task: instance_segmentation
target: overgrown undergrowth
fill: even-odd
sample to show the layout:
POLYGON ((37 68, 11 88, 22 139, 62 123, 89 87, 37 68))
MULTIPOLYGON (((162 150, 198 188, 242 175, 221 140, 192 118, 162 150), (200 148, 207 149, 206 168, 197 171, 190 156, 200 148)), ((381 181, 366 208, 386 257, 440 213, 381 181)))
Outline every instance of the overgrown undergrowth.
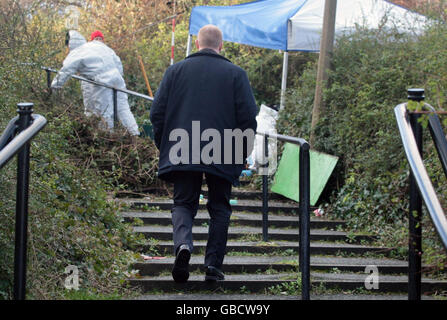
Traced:
MULTIPOLYGON (((28 286, 29 298, 50 299, 101 297, 117 297, 131 293, 122 282, 131 271, 128 267, 136 257, 134 251, 143 243, 119 217, 119 209, 109 198, 115 194, 127 190, 141 192, 167 187, 156 179, 156 148, 148 138, 141 138, 134 142, 120 130, 110 134, 97 129, 97 118, 86 119, 82 113, 82 100, 78 83, 70 81, 59 97, 46 91, 45 74, 39 69, 40 65, 59 67, 66 53, 64 45, 65 29, 59 1, 35 1, 28 7, 22 7, 20 1, 0 2, 0 108, 2 129, 16 113, 16 103, 29 100, 35 103, 35 112, 45 115, 50 122, 32 143, 28 286), (81 281, 79 294, 67 293, 63 285, 65 268, 72 264, 79 268, 81 281)), ((360 29, 355 34, 338 39, 333 57, 334 68, 324 97, 328 104, 317 128, 317 150, 338 156, 340 160, 321 203, 329 217, 346 219, 351 230, 380 234, 384 245, 393 247, 404 258, 407 245, 408 183, 408 169, 393 114, 393 106, 406 100, 406 90, 411 87, 425 87, 427 101, 442 110, 446 102, 447 72, 447 31, 444 23, 432 25, 421 37, 403 35, 393 31, 360 29)), ((138 0, 126 7, 120 2, 106 0, 104 9, 81 13, 82 33, 87 36, 90 26, 104 30, 111 46, 122 58, 128 87, 141 93, 146 90, 136 55, 141 55, 148 69, 150 82, 154 92, 169 62, 171 29, 167 23, 157 24, 137 34, 132 31, 172 14, 165 1, 155 3, 155 12, 147 1, 148 10, 140 11, 139 6, 143 1, 138 0), (133 21, 135 11, 144 15, 133 21), (125 12, 119 16, 110 13, 125 12)), ((309 134, 316 73, 316 54, 293 53, 289 62, 289 88, 286 107, 281 113, 278 128, 279 133, 308 138, 309 134)), ((223 54, 247 70, 258 103, 278 103, 281 72, 281 54, 275 51, 226 43, 223 54)), ((13 256, 15 166, 14 161, 0 171, 0 298, 11 298, 13 256)), ((433 267, 434 272, 443 273, 447 263, 446 256, 426 212, 423 221, 424 243, 424 261, 433 267)), ((425 136, 425 162, 444 206, 447 193, 445 180, 432 144, 425 136)), ((177 31, 176 62, 185 53, 189 10, 202 2, 184 0, 178 7, 186 12, 178 18, 177 31)), ((130 104, 140 125, 148 119, 148 105, 130 98, 130 104)), ((206 1, 210 4, 234 4, 235 1, 206 1)))
MULTIPOLYGON (((31 182, 30 187, 28 261, 28 298, 41 299, 65 298, 64 282, 68 275, 63 273, 68 266, 76 266, 79 271, 80 288, 89 294, 112 295, 126 295, 132 292, 125 287, 124 279, 132 273, 130 265, 138 257, 134 251, 142 244, 142 238, 132 232, 131 227, 123 223, 119 213, 119 208, 109 197, 117 188, 112 182, 111 178, 85 162, 85 154, 78 153, 76 158, 73 157, 74 150, 70 143, 74 137, 78 137, 78 133, 75 129, 79 122, 74 123, 68 116, 52 117, 47 115, 49 121, 47 127, 32 141, 31 182)), ((11 284, 13 276, 13 262, 15 194, 15 162, 3 169, 0 178, 1 197, 0 204, 2 218, 0 244, 0 292, 5 299, 11 295, 11 284)), ((96 139, 104 139, 105 135, 96 139)))
MULTIPOLYGON (((407 88, 425 88, 427 101, 438 109, 444 109, 447 80, 447 61, 442 53, 446 51, 446 26, 441 23, 432 26, 420 37, 400 33, 394 30, 367 30, 360 28, 353 34, 344 36, 338 39, 333 55, 333 68, 324 94, 326 105, 320 121, 316 128, 316 143, 312 148, 339 157, 339 161, 327 189, 333 191, 324 195, 320 202, 328 217, 346 219, 350 230, 365 231, 379 234, 383 245, 396 248, 401 254, 400 258, 405 258, 408 245, 408 185, 409 169, 400 138, 393 110, 396 105, 407 100, 407 88)), ((282 133, 309 138, 316 70, 316 65, 311 62, 300 78, 298 87, 290 90, 287 105, 279 120, 278 129, 282 133)), ((433 272, 445 274, 447 263, 446 253, 425 211, 422 227, 423 233, 423 261, 432 267, 433 272)), ((447 193, 444 175, 427 129, 424 138, 424 160, 439 196, 444 206, 447 193)))

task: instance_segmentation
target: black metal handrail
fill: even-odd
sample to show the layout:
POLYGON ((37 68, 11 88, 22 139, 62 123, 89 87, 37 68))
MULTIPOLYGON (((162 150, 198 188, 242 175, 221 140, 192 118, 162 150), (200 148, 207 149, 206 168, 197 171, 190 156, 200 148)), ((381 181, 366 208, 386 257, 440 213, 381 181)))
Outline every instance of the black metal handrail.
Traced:
MULTIPOLYGON (((284 142, 288 142, 299 146, 301 150, 299 161, 299 195, 300 227, 299 234, 300 238, 299 245, 299 266, 302 276, 302 300, 310 300, 310 206, 310 158, 309 154, 310 146, 306 140, 299 138, 277 134, 261 132, 256 133, 264 136, 264 147, 265 153, 268 158, 268 138, 273 138, 284 142)), ((76 75, 71 75, 72 78, 108 88, 113 89, 114 99, 114 121, 117 122, 117 93, 118 91, 148 100, 153 102, 154 98, 130 90, 119 88, 103 83, 95 81, 76 75)), ((264 241, 268 241, 268 175, 264 173, 263 178, 263 235, 264 241)), ((58 70, 46 67, 40 67, 47 72, 47 84, 50 89, 51 86, 51 73, 57 73, 58 70)), ((263 166, 268 168, 268 161, 263 166)))
MULTIPOLYGON (((310 145, 306 140, 299 138, 272 133, 260 132, 256 133, 264 137, 264 157, 268 159, 268 138, 272 138, 277 140, 294 144, 300 146, 299 163, 299 269, 301 273, 302 293, 302 300, 310 300, 310 145)), ((263 201, 263 240, 268 242, 268 166, 269 168, 268 160, 266 160, 262 166, 267 172, 263 172, 263 185, 262 189, 263 201)))
POLYGON ((15 239, 14 274, 14 299, 19 300, 24 300, 26 293, 26 260, 27 238, 28 205, 29 183, 30 141, 39 133, 48 121, 42 116, 37 114, 32 115, 33 109, 33 103, 19 103, 17 111, 20 115, 12 119, 5 129, 0 139, 0 170, 18 153, 17 170, 16 214, 15 239))
MULTIPOLYGON (((422 139, 423 135, 422 126, 419 120, 421 115, 416 112, 408 112, 406 102, 395 107, 394 111, 405 151, 410 167, 410 196, 409 219, 409 273, 408 271, 409 283, 408 296, 409 300, 421 300, 421 285, 422 267, 421 263, 422 249, 422 230, 421 226, 422 216, 422 200, 423 200, 443 244, 447 249, 447 219, 435 191, 424 165, 422 157, 423 152, 422 139)), ((447 143, 444 138, 439 137, 444 134, 440 125, 439 118, 436 122, 437 115, 431 114, 429 123, 430 129, 442 162, 445 162, 445 151, 447 147, 447 143)), ((413 101, 420 102, 424 100, 424 89, 410 89, 408 98, 413 101)), ((434 110, 431 106, 425 104, 429 109, 434 110)))
MULTIPOLYGON (((447 140, 442 127, 439 117, 434 113, 429 116, 429 129, 437 151, 445 175, 447 178, 447 140)), ((425 107, 431 111, 436 112, 434 108, 428 104, 425 103, 425 107)))
MULTIPOLYGON (((117 92, 122 92, 127 94, 133 96, 144 99, 152 102, 155 98, 134 91, 109 85, 104 83, 85 78, 77 75, 70 75, 71 78, 82 81, 87 82, 99 86, 105 87, 113 90, 114 117, 113 115, 115 125, 118 121, 117 116, 118 112, 117 111, 117 92)), ((46 70, 47 78, 47 84, 48 88, 51 88, 51 73, 56 73, 60 72, 56 69, 51 68, 42 66, 41 69, 46 70)))

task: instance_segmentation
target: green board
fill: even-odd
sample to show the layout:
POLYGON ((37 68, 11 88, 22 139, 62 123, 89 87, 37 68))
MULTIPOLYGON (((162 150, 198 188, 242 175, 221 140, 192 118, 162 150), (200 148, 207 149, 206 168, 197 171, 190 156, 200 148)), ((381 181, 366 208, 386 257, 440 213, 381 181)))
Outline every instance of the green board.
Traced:
MULTIPOLYGON (((299 155, 300 149, 297 145, 286 143, 279 165, 277 169, 271 191, 282 195, 288 198, 299 202, 299 155)), ((310 202, 313 207, 318 200, 334 169, 338 160, 338 157, 311 150, 310 151, 310 202)))

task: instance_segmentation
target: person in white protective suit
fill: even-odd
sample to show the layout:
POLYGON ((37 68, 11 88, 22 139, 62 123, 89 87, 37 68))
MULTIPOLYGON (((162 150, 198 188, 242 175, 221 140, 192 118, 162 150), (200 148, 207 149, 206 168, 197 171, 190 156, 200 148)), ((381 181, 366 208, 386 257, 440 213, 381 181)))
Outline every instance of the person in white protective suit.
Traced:
MULTIPOLYGON (((63 63, 62 67, 52 82, 51 89, 61 89, 70 76, 77 73, 88 79, 103 83, 118 88, 126 89, 126 86, 123 77, 123 67, 120 59, 113 50, 103 43, 104 37, 100 31, 96 31, 92 33, 90 42, 87 42, 83 36, 76 31, 70 29, 68 42, 69 52, 63 63)), ((82 81, 81 86, 86 115, 89 116, 93 114, 103 117, 109 130, 112 130, 114 126, 114 120, 113 89, 107 88, 82 81)), ((139 128, 131 111, 128 102, 127 94, 118 91, 117 96, 117 115, 118 119, 131 135, 139 135, 139 128)))
MULTIPOLYGON (((256 171, 260 174, 265 174, 272 175, 275 173, 277 166, 277 141, 272 138, 268 138, 268 158, 265 160, 264 153, 265 155, 264 146, 264 136, 257 134, 255 138, 254 145, 252 153, 247 160, 250 170, 256 171), (264 165, 268 159, 268 166, 267 170, 261 165, 264 165)), ((275 106, 267 106, 262 104, 259 112, 256 117, 257 125, 257 131, 266 133, 277 134, 276 125, 279 115, 278 108, 275 106)))

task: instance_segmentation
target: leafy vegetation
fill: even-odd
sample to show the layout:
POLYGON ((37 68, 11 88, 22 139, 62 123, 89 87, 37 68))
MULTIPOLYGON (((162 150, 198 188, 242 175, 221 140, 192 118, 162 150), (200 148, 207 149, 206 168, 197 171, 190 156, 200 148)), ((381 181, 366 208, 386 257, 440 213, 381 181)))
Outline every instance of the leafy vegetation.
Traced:
MULTIPOLYGON (((133 272, 129 267, 136 257, 133 249, 141 248, 143 240, 120 220, 118 206, 109 199, 123 191, 142 192, 154 189, 166 189, 165 185, 156 179, 158 153, 152 141, 146 137, 133 141, 120 129, 111 134, 98 130, 97 119, 86 119, 82 112, 82 100, 78 81, 69 81, 61 93, 50 93, 46 87, 45 75, 40 66, 59 67, 66 55, 64 2, 58 1, 15 1, 0 1, 0 125, 3 129, 8 121, 16 115, 16 103, 29 100, 35 103, 35 112, 48 118, 48 125, 32 143, 29 233, 28 297, 39 299, 68 299, 115 298, 130 293, 123 284, 125 277, 133 272), (68 292, 63 288, 64 270, 69 265, 77 265, 80 271, 81 292, 68 292)), ((398 255, 404 258, 407 244, 407 216, 408 167, 398 135, 392 108, 406 99, 406 90, 411 87, 425 87, 427 101, 441 110, 446 102, 447 68, 447 35, 445 22, 432 24, 422 36, 405 35, 392 30, 366 30, 360 27, 356 33, 338 39, 333 56, 333 71, 325 94, 326 110, 317 128, 317 143, 315 149, 341 157, 334 176, 322 201, 330 217, 347 219, 351 230, 382 234, 383 244, 395 247, 398 255)), ((80 13, 79 28, 86 38, 95 29, 102 30, 108 43, 123 60, 127 88, 147 94, 138 56, 145 65, 151 88, 154 93, 170 60, 171 23, 169 17, 177 13, 175 58, 177 62, 185 55, 189 14, 192 7, 198 5, 226 5, 248 2, 235 0, 177 0, 175 10, 164 1, 104 1, 88 0, 85 7, 78 6, 80 13)), ((277 125, 280 133, 308 138, 314 94, 317 55, 309 53, 290 53, 287 104, 277 125)), ((235 44, 225 43, 223 54, 247 71, 258 104, 279 104, 282 52, 235 44)), ((11 295, 13 258, 15 166, 14 160, 0 172, 0 298, 9 299, 11 295)), ((423 221, 425 261, 437 273, 446 267, 446 257, 426 212, 423 221)), ((425 148, 425 162, 441 199, 445 199, 446 185, 433 145, 426 135, 425 148)), ((140 125, 148 122, 150 104, 130 96, 131 107, 140 125)), ((300 287, 298 282, 292 286, 275 288, 275 292, 294 292, 300 287)))
POLYGON ((278 295, 297 295, 295 296, 301 295, 302 287, 301 278, 301 274, 299 273, 296 280, 295 281, 287 282, 282 283, 271 287, 266 290, 267 294, 278 295))
MULTIPOLYGON (((46 90, 45 75, 38 67, 54 58, 54 54, 57 50, 55 35, 62 32, 62 20, 53 8, 34 2, 24 7, 17 1, 10 3, 0 2, 1 21, 0 60, 0 109, 3 116, 0 120, 2 127, 16 114, 16 103, 29 100, 35 103, 34 111, 47 117, 48 124, 33 141, 31 147, 31 175, 29 211, 27 298, 42 299, 82 299, 86 297, 115 297, 132 294, 123 281, 133 273, 130 267, 137 257, 133 250, 140 247, 143 242, 141 237, 133 233, 131 227, 123 223, 119 213, 119 207, 110 198, 120 186, 118 182, 126 171, 125 164, 120 171, 94 162, 100 158, 107 160, 107 154, 119 164, 126 163, 116 150, 121 150, 133 158, 134 167, 139 165, 131 151, 148 149, 148 140, 138 141, 133 145, 121 130, 110 136, 97 129, 97 119, 87 119, 81 114, 82 98, 79 94, 79 83, 71 83, 61 95, 51 94, 46 90), (78 267, 81 293, 69 293, 64 287, 66 277, 65 268, 71 265, 78 267), (103 148, 100 156, 98 148, 103 148), (139 149, 138 144, 146 146, 139 149)), ((0 298, 7 299, 12 295, 15 209, 15 180, 16 164, 14 160, 1 170, 0 183, 0 214, 2 222, 0 226, 0 298)), ((132 174, 139 171, 132 166, 132 174)), ((152 152, 147 157, 155 157, 152 152)))
MULTIPOLYGON (((403 34, 395 30, 368 30, 359 26, 355 33, 338 38, 333 55, 333 67, 324 95, 326 103, 324 114, 316 129, 316 143, 312 148, 341 158, 328 188, 334 192, 321 201, 331 217, 346 219, 350 229, 380 234, 384 245, 400 248, 404 258, 408 240, 407 216, 408 212, 408 184, 409 170, 400 139, 393 111, 394 106, 407 100, 407 88, 425 88, 427 101, 438 109, 443 109, 445 101, 446 76, 444 51, 446 31, 444 23, 440 22, 429 27, 423 35, 403 34)), ((309 137, 316 71, 316 63, 309 63, 295 88, 291 89, 287 105, 279 120, 279 131, 294 136, 309 137)), ((443 271, 447 264, 446 254, 425 211, 423 224, 424 240, 424 260, 438 271, 443 271)), ((440 198, 446 199, 445 178, 427 129, 424 138, 424 159, 440 198)))

